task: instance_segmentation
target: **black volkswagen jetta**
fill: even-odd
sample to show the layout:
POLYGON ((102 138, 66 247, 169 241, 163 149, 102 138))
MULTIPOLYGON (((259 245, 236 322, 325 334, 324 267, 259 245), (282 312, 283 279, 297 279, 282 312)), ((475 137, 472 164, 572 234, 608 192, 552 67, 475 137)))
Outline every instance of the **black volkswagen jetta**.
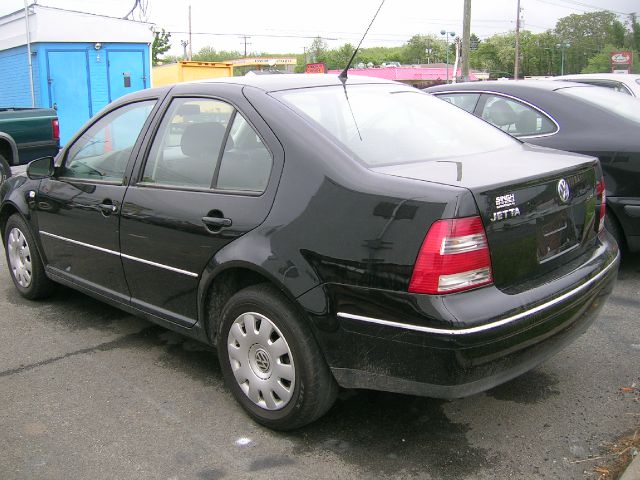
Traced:
POLYGON ((340 79, 326 75, 291 75, 220 80, 142 91, 119 99, 86 124, 53 161, 50 157, 31 162, 26 175, 11 177, 1 188, 0 225, 12 277, 19 292, 30 300, 46 296, 58 282, 216 347, 225 378, 236 399, 256 421, 276 429, 293 429, 317 419, 332 406, 338 386, 384 390, 446 398, 462 397, 490 388, 528 371, 586 329, 612 289, 619 261, 616 244, 603 228, 605 205, 598 159, 528 146, 457 108, 405 85, 363 78, 340 79))

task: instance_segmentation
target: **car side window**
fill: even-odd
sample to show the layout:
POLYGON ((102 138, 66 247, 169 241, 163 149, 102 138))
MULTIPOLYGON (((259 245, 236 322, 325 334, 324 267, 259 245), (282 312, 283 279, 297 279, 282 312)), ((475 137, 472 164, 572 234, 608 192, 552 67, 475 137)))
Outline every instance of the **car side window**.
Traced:
POLYGON ((601 87, 609 88, 617 92, 623 93, 628 95, 632 95, 631 91, 621 82, 604 80, 602 81, 595 81, 591 82, 592 85, 603 86, 601 87))
POLYGON ((145 122, 156 102, 155 99, 128 104, 108 113, 91 126, 69 149, 64 163, 58 176, 66 178, 115 182, 123 182, 124 175, 132 150, 145 122))
POLYGON ((234 119, 221 161, 216 187, 220 189, 256 192, 263 192, 266 188, 272 166, 272 157, 259 136, 241 114, 237 113, 234 119))
POLYGON ((178 98, 173 100, 161 123, 149 153, 140 184, 148 185, 258 192, 264 191, 271 171, 272 157, 260 138, 245 118, 228 103, 211 99, 178 98))
POLYGON ((195 98, 176 98, 171 103, 161 123, 149 153, 141 183, 169 186, 200 188, 211 188, 216 167, 229 122, 235 109, 230 104, 218 100, 195 98))
POLYGON ((470 113, 473 113, 477 104, 480 94, 478 93, 448 93, 444 94, 437 94, 438 97, 470 113))
POLYGON ((538 110, 530 106, 510 98, 497 95, 488 95, 482 111, 481 118, 508 133, 516 137, 542 135, 554 133, 557 131, 557 126, 551 119, 538 110))

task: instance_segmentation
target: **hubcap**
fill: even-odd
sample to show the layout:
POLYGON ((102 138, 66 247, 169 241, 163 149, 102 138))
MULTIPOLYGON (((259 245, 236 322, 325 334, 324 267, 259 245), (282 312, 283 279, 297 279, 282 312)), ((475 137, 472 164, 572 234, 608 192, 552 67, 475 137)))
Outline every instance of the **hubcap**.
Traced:
POLYGON ((21 287, 26 288, 30 286, 32 279, 32 267, 30 249, 25 237, 19 228, 13 228, 9 234, 7 246, 10 266, 14 278, 21 287))
POLYGON ((235 379, 247 397, 255 404, 262 408, 269 410, 278 410, 283 408, 288 404, 292 397, 295 385, 295 367, 291 350, 286 340, 276 325, 263 315, 256 313, 246 313, 239 316, 232 324, 228 334, 227 345, 230 363, 235 379))

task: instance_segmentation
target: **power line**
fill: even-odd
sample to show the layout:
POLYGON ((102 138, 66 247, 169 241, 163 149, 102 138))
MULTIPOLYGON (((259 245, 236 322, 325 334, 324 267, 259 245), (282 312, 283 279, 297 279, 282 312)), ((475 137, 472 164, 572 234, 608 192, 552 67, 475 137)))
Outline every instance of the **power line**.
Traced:
MULTIPOLYGON (((310 36, 308 35, 292 35, 270 34, 257 34, 235 33, 202 32, 192 32, 192 35, 201 35, 222 36, 251 37, 281 38, 299 38, 314 39, 319 37, 317 35, 310 36)), ((170 31, 171 34, 188 34, 188 32, 182 31, 170 31)), ((320 37, 325 40, 338 40, 338 38, 334 38, 320 37)))
POLYGON ((548 0, 535 0, 539 2, 559 7, 581 12, 588 13, 588 11, 583 9, 570 6, 569 5, 573 5, 584 7, 592 9, 605 11, 619 15, 627 15, 630 13, 627 13, 609 9, 601 6, 597 6, 589 4, 575 0, 558 0, 554 1, 548 0), (557 3, 558 1, 568 3, 568 5, 557 3))

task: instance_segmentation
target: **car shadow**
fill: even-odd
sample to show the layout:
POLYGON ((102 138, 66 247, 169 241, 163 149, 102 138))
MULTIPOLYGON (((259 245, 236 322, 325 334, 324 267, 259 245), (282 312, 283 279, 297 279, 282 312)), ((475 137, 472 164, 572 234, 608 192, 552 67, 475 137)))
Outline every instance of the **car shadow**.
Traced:
MULTIPOLYGON (((455 402, 376 391, 353 390, 342 391, 337 401, 327 414, 312 424, 292 432, 272 434, 294 441, 293 454, 302 456, 330 452, 362 471, 402 477, 419 476, 427 472, 435 478, 458 478, 473 477, 481 471, 490 468, 497 461, 491 450, 472 445, 469 439, 470 424, 455 420, 451 412, 459 408, 455 402)), ((52 298, 46 301, 53 319, 72 329, 107 329, 111 331, 130 330, 130 321, 140 322, 141 328, 137 333, 126 335, 116 347, 159 349, 158 365, 174 370, 219 391, 225 389, 215 349, 174 332, 139 319, 73 290, 60 288, 52 298)), ((543 369, 536 369, 478 396, 484 401, 508 401, 518 403, 525 409, 527 405, 542 402, 559 393, 557 388, 558 378, 543 369)), ((623 258, 620 276, 634 276, 640 273, 640 254, 626 254, 623 258)), ((33 303, 23 299, 12 289, 5 292, 12 303, 29 305, 33 303)), ((461 404, 460 410, 469 410, 467 404, 461 404)), ((236 415, 244 415, 238 405, 236 415)))

